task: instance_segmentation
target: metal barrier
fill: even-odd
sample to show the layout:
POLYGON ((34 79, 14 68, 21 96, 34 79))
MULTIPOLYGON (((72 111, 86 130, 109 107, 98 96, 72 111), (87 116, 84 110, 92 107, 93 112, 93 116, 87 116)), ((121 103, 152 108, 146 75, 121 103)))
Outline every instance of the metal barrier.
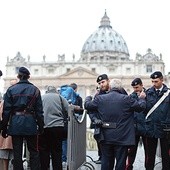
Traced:
MULTIPOLYGON (((86 162, 86 156, 91 162, 95 162, 94 161, 90 156, 86 155, 86 149, 91 150, 96 150, 97 148, 96 142, 93 137, 93 134, 91 130, 87 130, 86 132, 86 111, 84 111, 83 116, 82 114, 81 119, 77 119, 75 114, 74 113, 74 106, 71 105, 69 108, 69 113, 68 130, 67 149, 67 160, 68 170, 82 170, 83 167, 83 170, 95 170, 95 167, 90 162, 86 162)), ((158 144, 157 156, 160 157, 160 145, 158 144)), ((157 162, 155 165, 156 168, 157 164, 161 163, 162 162, 157 162)))
POLYGON ((69 109, 69 117, 68 126, 68 130, 67 151, 68 170, 76 170, 82 166, 86 161, 86 114, 85 110, 80 120, 76 118, 75 114, 74 113, 74 106, 70 106, 69 109))

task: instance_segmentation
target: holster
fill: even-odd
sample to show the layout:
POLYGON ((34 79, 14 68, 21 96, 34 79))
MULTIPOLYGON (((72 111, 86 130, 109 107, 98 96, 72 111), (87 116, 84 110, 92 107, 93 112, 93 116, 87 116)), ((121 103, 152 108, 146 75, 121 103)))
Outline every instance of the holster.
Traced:
POLYGON ((117 127, 117 123, 109 122, 103 122, 102 127, 102 128, 106 128, 115 129, 117 127))

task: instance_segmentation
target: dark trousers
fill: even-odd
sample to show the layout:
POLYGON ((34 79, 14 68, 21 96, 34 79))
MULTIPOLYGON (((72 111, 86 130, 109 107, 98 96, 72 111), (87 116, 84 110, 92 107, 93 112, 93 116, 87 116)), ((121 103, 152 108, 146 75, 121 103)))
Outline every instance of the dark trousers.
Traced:
POLYGON ((126 162, 127 154, 128 147, 127 146, 123 146, 111 144, 107 144, 101 143, 102 160, 101 166, 101 170, 113 170, 115 162, 116 159, 116 163, 115 170, 124 170, 126 166, 126 162))
POLYGON ((44 129, 44 133, 40 136, 39 143, 40 154, 41 170, 48 170, 50 162, 50 156, 51 154, 52 164, 53 170, 62 170, 62 144, 63 134, 64 128, 62 127, 52 127, 50 128, 46 128, 44 129))
POLYGON ((22 159, 23 151, 23 140, 25 139, 27 144, 28 150, 30 153, 30 166, 31 170, 40 170, 40 164, 38 148, 38 140, 37 135, 29 136, 25 136, 13 135, 12 138, 13 150, 14 156, 14 160, 13 164, 14 166, 14 170, 23 170, 23 163, 22 159))
MULTIPOLYGON (((146 154, 147 160, 146 158, 145 166, 146 170, 154 170, 155 162, 156 151, 158 140, 158 138, 148 138, 147 136, 146 141, 146 154)), ((170 162, 169 151, 169 147, 168 140, 165 138, 161 138, 160 141, 161 152, 162 162, 162 170, 170 170, 170 162)))
MULTIPOLYGON (((133 168, 133 164, 135 160, 137 152, 138 146, 140 140, 140 136, 142 138, 142 142, 144 147, 145 156, 146 154, 146 148, 145 150, 146 142, 146 138, 143 136, 136 135, 135 137, 136 141, 135 145, 130 147, 129 146, 127 160, 126 170, 132 170, 133 168)), ((145 157, 145 163, 146 161, 146 155, 145 157)))

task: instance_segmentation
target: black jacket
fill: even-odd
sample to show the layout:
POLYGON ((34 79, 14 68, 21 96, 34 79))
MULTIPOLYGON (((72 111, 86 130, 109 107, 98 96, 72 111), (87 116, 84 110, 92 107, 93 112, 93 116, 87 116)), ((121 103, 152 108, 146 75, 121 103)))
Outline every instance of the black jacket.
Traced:
POLYGON ((4 96, 4 103, 2 119, 3 121, 3 128, 7 128, 7 125, 9 121, 8 135, 34 135, 38 133, 37 124, 34 114, 17 115, 14 113, 19 112, 23 112, 29 104, 35 94, 36 90, 38 90, 38 94, 32 106, 34 108, 32 109, 36 114, 37 116, 43 119, 43 110, 41 97, 40 92, 37 88, 37 87, 32 84, 27 80, 20 80, 18 83, 8 88, 4 96))

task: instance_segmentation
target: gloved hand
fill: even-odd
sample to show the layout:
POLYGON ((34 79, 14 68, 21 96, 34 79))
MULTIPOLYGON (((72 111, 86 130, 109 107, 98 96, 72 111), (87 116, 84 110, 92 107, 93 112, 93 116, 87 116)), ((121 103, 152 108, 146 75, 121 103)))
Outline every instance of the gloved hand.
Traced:
POLYGON ((101 127, 103 123, 102 120, 98 119, 96 119, 93 121, 95 125, 101 127))
POLYGON ((1 134, 2 132, 2 137, 5 138, 9 137, 8 136, 7 132, 7 128, 2 129, 2 130, 1 134))

